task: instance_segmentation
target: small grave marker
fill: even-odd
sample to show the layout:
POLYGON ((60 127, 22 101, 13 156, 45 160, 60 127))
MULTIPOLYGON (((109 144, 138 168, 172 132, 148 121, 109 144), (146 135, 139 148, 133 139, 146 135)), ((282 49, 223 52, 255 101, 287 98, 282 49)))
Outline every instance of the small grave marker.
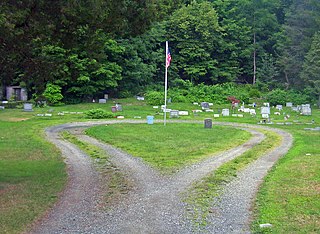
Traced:
POLYGON ((189 112, 187 111, 179 111, 179 113, 178 114, 182 116, 188 116, 189 114, 189 112))
POLYGON ((4 106, 0 106, 0 109, 3 109, 4 111, 5 107, 4 106))
POLYGON ((99 99, 99 101, 97 102, 104 104, 105 104, 107 100, 105 99, 99 99))
POLYGON ((219 118, 221 116, 218 114, 214 114, 214 116, 213 114, 214 118, 219 118))
POLYGON ((32 106, 32 104, 30 103, 24 103, 24 111, 29 112, 33 111, 32 106))
POLYGON ((171 110, 170 113, 170 118, 178 118, 179 116, 179 111, 177 110, 171 110))
POLYGON ((222 116, 229 116, 230 114, 230 110, 228 109, 222 109, 222 116))
POLYGON ((280 111, 284 108, 283 107, 282 105, 276 105, 276 109, 280 111))
POLYGON ((116 104, 116 107, 117 111, 122 111, 122 105, 118 104, 116 104))
POLYGON ((204 109, 209 109, 209 103, 207 102, 201 102, 201 107, 204 109))
POLYGON ((293 103, 291 102, 287 102, 286 105, 286 107, 293 107, 293 103))
POLYGON ((210 118, 206 119, 204 121, 204 128, 212 128, 212 119, 210 118))
POLYGON ((301 114, 304 115, 311 115, 311 111, 310 104, 305 104, 307 105, 302 105, 301 108, 301 114))
POLYGON ((154 116, 147 116, 147 124, 153 124, 154 120, 154 116))

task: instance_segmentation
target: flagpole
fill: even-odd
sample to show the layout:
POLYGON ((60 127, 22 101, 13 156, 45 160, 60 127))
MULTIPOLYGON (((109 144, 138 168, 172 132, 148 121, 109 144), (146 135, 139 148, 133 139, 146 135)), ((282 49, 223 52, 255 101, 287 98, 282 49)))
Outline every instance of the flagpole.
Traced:
POLYGON ((168 68, 167 64, 168 48, 168 41, 166 41, 166 48, 165 52, 166 56, 165 57, 165 93, 164 97, 165 95, 164 100, 165 98, 164 102, 165 100, 164 105, 164 126, 166 126, 166 115, 167 111, 166 113, 167 107, 167 72, 168 68))

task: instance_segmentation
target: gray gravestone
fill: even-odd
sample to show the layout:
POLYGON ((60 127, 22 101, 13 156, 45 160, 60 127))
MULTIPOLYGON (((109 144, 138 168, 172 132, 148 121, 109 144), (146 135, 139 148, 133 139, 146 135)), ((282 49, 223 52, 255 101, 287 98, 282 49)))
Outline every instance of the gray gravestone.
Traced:
POLYGON ((122 105, 118 104, 116 104, 116 107, 117 111, 122 111, 122 105))
POLYGON ((309 104, 305 104, 307 105, 302 105, 301 108, 301 114, 304 115, 311 115, 311 109, 309 104))
POLYGON ((171 110, 170 113, 170 118, 178 118, 179 116, 179 111, 177 110, 171 110))
POLYGON ((32 104, 30 103, 24 103, 24 111, 31 112, 29 111, 33 111, 32 106, 32 104))
POLYGON ((210 107, 209 108, 209 103, 207 102, 201 102, 201 107, 205 109, 209 109, 210 107))
POLYGON ((106 103, 107 100, 105 99, 99 99, 99 103, 104 103, 102 104, 106 103))
POLYGON ((283 109, 283 106, 281 105, 276 105, 276 109, 280 110, 279 111, 283 109))
POLYGON ((286 107, 293 107, 293 103, 291 102, 287 102, 286 105, 286 107))
POLYGON ((204 128, 212 128, 212 119, 208 118, 209 119, 205 119, 204 122, 204 128))

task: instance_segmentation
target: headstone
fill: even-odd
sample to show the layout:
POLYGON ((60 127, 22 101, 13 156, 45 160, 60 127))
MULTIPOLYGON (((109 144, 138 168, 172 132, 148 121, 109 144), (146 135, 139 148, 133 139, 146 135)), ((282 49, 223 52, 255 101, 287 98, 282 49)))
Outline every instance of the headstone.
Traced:
POLYGON ((3 104, 8 104, 8 101, 2 101, 3 104))
POLYGON ((24 111, 28 112, 33 111, 32 106, 32 104, 30 103, 24 103, 24 111))
POLYGON ((209 106, 213 106, 213 103, 209 103, 209 106))
POLYGON ((250 109, 250 114, 252 115, 256 115, 256 110, 254 109, 250 109))
POLYGON ((206 109, 205 112, 213 112, 213 110, 211 109, 206 109))
POLYGON ((117 112, 117 107, 115 106, 113 106, 112 105, 111 110, 113 113, 117 112))
POLYGON ((276 105, 276 109, 280 110, 279 111, 283 109, 283 106, 281 105, 276 105))
POLYGON ((238 114, 238 117, 243 118, 245 116, 242 114, 238 114))
POLYGON ((104 94, 104 99, 108 100, 108 94, 104 94))
POLYGON ((136 99, 140 101, 143 101, 144 99, 145 98, 141 96, 137 96, 136 99))
POLYGON ((170 118, 178 118, 179 116, 179 111, 177 110, 171 110, 170 113, 170 118))
POLYGON ((160 107, 158 106, 153 106, 154 109, 158 109, 160 107))
POLYGON ((230 113, 229 109, 222 109, 222 116, 229 116, 230 114, 230 113))
POLYGON ((117 111, 122 111, 122 105, 118 104, 116 104, 116 107, 117 111))
POLYGON ((204 122, 204 128, 212 128, 212 119, 208 118, 209 119, 205 119, 204 122))
POLYGON ((232 114, 232 117, 238 117, 238 114, 232 114))
POLYGON ((201 102, 201 107, 204 109, 209 109, 209 103, 207 102, 201 102))
POLYGON ((291 107, 292 109, 292 111, 298 112, 298 108, 296 107, 291 107))
POLYGON ((269 107, 263 106, 265 107, 261 107, 261 114, 268 114, 269 116, 270 112, 270 107, 269 107))
POLYGON ((311 109, 309 104, 305 105, 302 105, 301 110, 301 114, 304 115, 311 115, 311 109))
POLYGON ((105 99, 99 99, 98 103, 99 102, 100 103, 104 103, 102 104, 106 103, 107 100, 105 99))
POLYGON ((168 113, 170 113, 171 109, 164 109, 163 112, 168 113))
POLYGON ((147 116, 147 124, 153 124, 154 120, 154 116, 147 116))
POLYGON ((286 105, 286 107, 293 107, 293 103, 291 102, 287 102, 286 105))
POLYGON ((4 111, 5 107, 4 106, 0 106, 0 109, 3 109, 4 111))
POLYGON ((189 112, 187 111, 179 111, 179 115, 184 116, 188 116, 189 114, 189 112))
POLYGON ((200 105, 196 102, 193 102, 193 105, 200 105))
POLYGON ((219 118, 221 116, 218 114, 214 114, 214 116, 213 114, 214 118, 219 118))

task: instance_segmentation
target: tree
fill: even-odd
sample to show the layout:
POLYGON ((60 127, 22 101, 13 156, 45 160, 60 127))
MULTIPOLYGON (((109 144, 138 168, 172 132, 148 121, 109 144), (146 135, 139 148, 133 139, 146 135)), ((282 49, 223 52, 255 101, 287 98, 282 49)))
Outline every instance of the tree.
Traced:
POLYGON ((306 56, 305 59, 301 76, 304 81, 310 88, 313 92, 313 94, 318 96, 318 105, 320 108, 320 31, 318 31, 313 37, 311 47, 306 56))

